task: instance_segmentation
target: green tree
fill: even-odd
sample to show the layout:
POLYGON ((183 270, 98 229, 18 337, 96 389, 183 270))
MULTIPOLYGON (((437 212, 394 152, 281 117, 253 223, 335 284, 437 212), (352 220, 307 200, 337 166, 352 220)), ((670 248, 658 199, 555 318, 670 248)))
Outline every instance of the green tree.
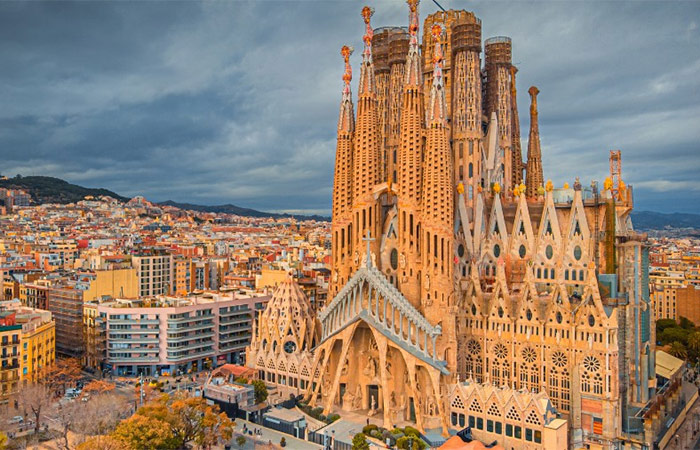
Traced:
POLYGON ((427 448, 427 444, 421 439, 411 433, 398 439, 396 444, 398 449, 407 450, 411 449, 415 450, 424 450, 427 448))
POLYGON ((676 341, 670 344, 669 353, 670 354, 680 359, 686 359, 688 355, 687 349, 683 343, 676 341))
POLYGON ((265 384, 262 380, 253 380, 252 384, 254 388, 255 401, 257 405, 258 404, 264 402, 268 397, 268 393, 267 388, 265 384))
POLYGON ((695 324, 687 318, 682 316, 681 315, 679 322, 681 328, 691 331, 695 329, 695 324))
POLYGON ((671 328, 678 327, 678 325, 674 319, 660 319, 656 321, 656 324, 657 334, 661 334, 666 328, 671 328))
POLYGON ((117 426, 112 435, 115 438, 125 443, 129 448, 134 450, 157 449, 168 450, 181 448, 184 444, 173 433, 168 423, 152 417, 143 416, 137 413, 122 422, 117 426))
POLYGON ((8 437, 7 436, 4 432, 0 431, 0 450, 2 450, 6 449, 8 441, 8 437))
POLYGON ((247 439, 243 436, 241 435, 236 438, 236 442, 238 446, 242 448, 245 446, 247 439))
POLYGON ((675 342, 681 342, 684 346, 687 342, 689 331, 679 327, 674 327, 672 328, 666 328, 661 334, 660 338, 663 343, 667 344, 675 342))
POLYGON ((364 433, 358 433, 353 437, 352 442, 352 450, 369 450, 369 444, 364 433))

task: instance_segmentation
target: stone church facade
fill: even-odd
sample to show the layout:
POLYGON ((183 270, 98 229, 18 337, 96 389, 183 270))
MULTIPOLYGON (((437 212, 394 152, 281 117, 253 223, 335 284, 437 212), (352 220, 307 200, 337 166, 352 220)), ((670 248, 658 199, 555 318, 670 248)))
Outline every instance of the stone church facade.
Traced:
MULTIPOLYGON (((284 367, 305 368, 304 391, 307 399, 327 411, 359 411, 382 419, 386 427, 408 421, 422 430, 438 430, 445 435, 462 424, 453 394, 464 389, 498 393, 499 397, 519 395, 539 396, 545 406, 536 409, 541 427, 557 416, 568 421, 569 444, 611 448, 634 433, 628 419, 655 396, 654 329, 647 284, 648 256, 644 236, 634 231, 629 215, 633 205, 632 189, 616 176, 585 186, 578 180, 559 189, 543 178, 538 121, 538 88, 530 87, 530 128, 526 162, 522 161, 511 40, 502 36, 486 40, 482 69, 481 21, 467 11, 438 12, 426 18, 422 46, 419 41, 418 0, 409 0, 409 26, 373 30, 370 24, 371 8, 362 9, 365 27, 356 114, 351 91, 350 47, 342 47, 345 68, 338 126, 333 198, 331 303, 314 319, 299 311, 294 352, 282 356, 284 367)), ((262 317, 248 362, 278 372, 284 342, 272 317, 262 317)))

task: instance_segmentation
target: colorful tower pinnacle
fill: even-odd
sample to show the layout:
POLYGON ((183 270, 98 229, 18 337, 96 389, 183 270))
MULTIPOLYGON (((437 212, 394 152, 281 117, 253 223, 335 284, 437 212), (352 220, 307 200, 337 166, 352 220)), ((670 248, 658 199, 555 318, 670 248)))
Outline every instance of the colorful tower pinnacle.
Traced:
MULTIPOLYGON (((370 20, 374 10, 366 5, 361 12, 365 26, 365 33, 363 37, 364 46, 360 76, 356 128, 354 137, 353 180, 353 214, 356 218, 353 231, 354 246, 356 250, 353 254, 353 264, 355 268, 359 267, 359 261, 361 257, 361 240, 368 230, 373 238, 378 234, 378 214, 373 195, 376 184, 382 181, 380 176, 381 166, 381 135, 379 121, 374 73, 374 66, 372 58, 372 43, 373 31, 370 24, 370 20)), ((376 257, 379 241, 375 240, 371 246, 376 257)))
POLYGON ((526 195, 531 198, 538 195, 538 188, 543 185, 543 175, 539 132, 538 125, 537 97, 539 90, 533 85, 528 91, 531 97, 530 116, 530 125, 527 160, 526 181, 526 195))
POLYGON ((419 28, 418 13, 418 5, 421 0, 407 0, 407 4, 409 5, 409 50, 406 64, 405 77, 405 84, 420 86, 421 82, 421 75, 419 48, 418 35, 419 28))
POLYGON ((512 129, 512 186, 514 187, 518 186, 522 183, 523 171, 523 164, 520 137, 520 131, 519 118, 517 106, 517 101, 516 80, 515 76, 517 72, 517 68, 512 64, 510 68, 511 81, 512 129))
MULTIPOLYGON (((436 23, 431 29, 434 42, 432 83, 427 118, 427 134, 423 172, 421 222, 423 228, 421 239, 424 244, 422 254, 423 280, 421 280, 421 307, 423 315, 432 323, 439 323, 444 316, 453 288, 454 252, 453 248, 454 228, 454 193, 452 161, 447 123, 447 113, 442 65, 444 57, 441 42, 443 31, 442 25, 436 23)), ((449 343, 454 340, 454 328, 446 324, 441 339, 449 343)), ((449 367, 455 367, 455 361, 448 361, 449 367)))
POLYGON ((418 39, 418 0, 408 0, 409 10, 409 46, 404 75, 404 82, 400 114, 400 145, 398 151, 397 185, 398 196, 399 230, 403 230, 398 249, 402 259, 406 261, 398 273, 399 284, 406 298, 416 307, 420 307, 420 272, 412 269, 420 266, 420 241, 422 236, 420 222, 420 201, 422 174, 423 148, 424 100, 422 86, 418 39))
POLYGON ((332 229, 333 237, 332 242, 334 273, 331 285, 331 294, 334 295, 347 280, 350 274, 350 267, 342 261, 350 260, 352 248, 352 229, 351 225, 353 170, 353 158, 354 116, 350 83, 352 79, 352 72, 349 59, 353 51, 351 47, 343 46, 341 51, 345 64, 345 70, 342 78, 344 83, 342 95, 338 125, 333 197, 333 222, 332 229))

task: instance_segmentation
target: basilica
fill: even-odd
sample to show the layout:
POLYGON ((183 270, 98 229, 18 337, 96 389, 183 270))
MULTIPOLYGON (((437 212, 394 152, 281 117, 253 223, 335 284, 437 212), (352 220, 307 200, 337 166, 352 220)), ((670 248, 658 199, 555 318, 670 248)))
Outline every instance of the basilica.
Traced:
POLYGON ((512 41, 504 36, 481 40, 481 22, 471 11, 440 11, 427 17, 420 38, 418 0, 408 0, 408 27, 371 28, 372 8, 361 10, 365 26, 356 100, 351 93, 351 47, 340 50, 345 64, 338 122, 332 217, 332 275, 328 305, 315 316, 300 290, 290 281, 281 285, 260 320, 246 360, 269 382, 295 387, 313 404, 324 408, 325 413, 351 411, 381 419, 386 427, 409 422, 425 433, 435 430, 444 436, 467 425, 505 443, 508 448, 620 448, 620 443, 644 442, 650 426, 644 409, 656 396, 654 325, 648 290, 648 254, 644 235, 634 231, 630 218, 634 194, 621 178, 620 152, 610 152, 611 171, 602 182, 575 180, 558 188, 544 178, 538 119, 538 88, 530 86, 530 121, 525 160, 521 148, 515 67, 512 62, 512 41))

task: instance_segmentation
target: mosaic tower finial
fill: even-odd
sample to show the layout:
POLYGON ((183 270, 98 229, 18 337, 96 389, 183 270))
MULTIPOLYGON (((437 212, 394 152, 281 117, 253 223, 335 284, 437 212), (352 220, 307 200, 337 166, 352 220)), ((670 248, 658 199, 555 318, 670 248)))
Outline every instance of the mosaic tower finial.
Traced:
POLYGON ((443 72, 442 73, 444 57, 441 42, 444 29, 441 24, 434 24, 431 30, 432 35, 435 42, 433 56, 433 80, 430 95, 430 100, 427 121, 428 125, 436 124, 445 126, 446 122, 446 111, 443 72))
POLYGON ((352 78, 352 71, 349 59, 351 54, 353 53, 353 48, 345 45, 341 49, 341 54, 344 60, 345 68, 342 78, 344 83, 342 94, 338 127, 338 131, 352 132, 354 128, 354 114, 353 110, 351 89, 350 85, 352 78))
POLYGON ((420 0, 407 0, 407 4, 409 5, 409 48, 405 72, 405 85, 420 86, 421 82, 420 75, 420 61, 418 35, 419 28, 418 5, 420 0))
POLYGON ((371 17, 374 13, 374 9, 368 6, 364 6, 361 12, 366 28, 363 36, 364 46, 362 63, 360 75, 359 91, 359 95, 367 94, 374 91, 374 72, 372 58, 372 39, 374 34, 370 22, 371 17))

